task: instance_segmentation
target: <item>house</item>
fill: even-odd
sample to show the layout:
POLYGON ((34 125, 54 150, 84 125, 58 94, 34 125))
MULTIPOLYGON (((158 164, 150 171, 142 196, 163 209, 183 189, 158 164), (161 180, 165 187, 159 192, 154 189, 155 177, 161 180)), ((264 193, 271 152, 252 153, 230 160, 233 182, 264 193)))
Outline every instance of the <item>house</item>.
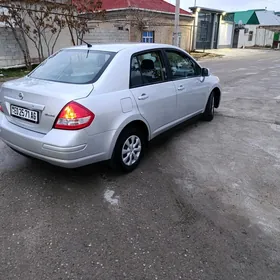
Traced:
MULTIPOLYGON (((280 31, 280 18, 274 11, 269 11, 265 10, 261 11, 257 11, 257 15, 260 23, 259 29, 263 29, 263 36, 258 39, 257 37, 257 45, 259 40, 260 41, 259 43, 260 45, 263 39, 264 45, 265 46, 271 46, 271 44, 273 48, 279 48, 280 41, 279 37, 280 31), (268 35, 269 37, 269 43, 267 40, 268 35)), ((257 34, 261 34, 260 30, 258 30, 257 34)))
POLYGON ((257 46, 268 47, 273 47, 275 29, 274 31, 272 27, 276 28, 276 29, 280 27, 280 18, 272 11, 268 11, 264 9, 256 10, 240 11, 227 14, 227 17, 233 17, 235 25, 235 28, 233 40, 233 47, 236 48, 257 46))
POLYGON ((234 22, 229 18, 225 18, 226 13, 225 11, 203 7, 196 6, 194 7, 190 7, 195 16, 194 32, 193 37, 193 49, 205 49, 230 48, 232 45, 232 40, 234 28, 234 22))
MULTIPOLYGON (((102 8, 106 10, 104 19, 100 20, 92 19, 89 23, 90 32, 84 35, 84 39, 91 43, 133 42, 160 43, 173 44, 173 39, 175 10, 175 6, 163 0, 102 0, 102 8)), ((180 24, 179 43, 180 47, 187 50, 191 50, 192 46, 192 38, 194 17, 190 12, 180 9, 180 24)))

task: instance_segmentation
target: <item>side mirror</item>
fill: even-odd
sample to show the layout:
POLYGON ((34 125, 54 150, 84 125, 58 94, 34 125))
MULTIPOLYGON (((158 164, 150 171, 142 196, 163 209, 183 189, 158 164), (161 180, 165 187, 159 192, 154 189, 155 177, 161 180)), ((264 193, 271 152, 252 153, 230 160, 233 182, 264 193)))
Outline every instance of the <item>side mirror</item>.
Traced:
POLYGON ((202 68, 202 76, 205 77, 209 76, 209 72, 210 72, 208 68, 202 68))

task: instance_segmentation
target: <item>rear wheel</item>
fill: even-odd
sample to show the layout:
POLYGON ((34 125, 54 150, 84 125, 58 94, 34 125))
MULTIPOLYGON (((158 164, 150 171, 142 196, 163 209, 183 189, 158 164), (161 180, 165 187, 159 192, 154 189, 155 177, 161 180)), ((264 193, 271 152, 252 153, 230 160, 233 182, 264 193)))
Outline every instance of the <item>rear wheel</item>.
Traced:
POLYGON ((209 97, 205 110, 205 112, 203 114, 203 120, 208 121, 212 121, 214 117, 215 109, 215 102, 214 93, 212 92, 209 97))
POLYGON ((121 169, 126 172, 130 172, 134 170, 138 166, 143 155, 146 142, 143 132, 133 127, 128 127, 121 133, 117 141, 114 151, 113 156, 111 161, 114 168, 121 169))

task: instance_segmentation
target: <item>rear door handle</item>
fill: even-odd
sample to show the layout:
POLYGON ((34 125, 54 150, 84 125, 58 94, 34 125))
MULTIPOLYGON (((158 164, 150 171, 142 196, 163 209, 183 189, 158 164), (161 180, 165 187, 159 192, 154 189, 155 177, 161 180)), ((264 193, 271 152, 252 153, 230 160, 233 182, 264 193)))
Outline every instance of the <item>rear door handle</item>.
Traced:
POLYGON ((144 100, 150 97, 146 94, 144 92, 142 95, 138 97, 138 100, 144 100))
POLYGON ((182 85, 181 85, 177 88, 178 91, 182 91, 186 88, 182 85))

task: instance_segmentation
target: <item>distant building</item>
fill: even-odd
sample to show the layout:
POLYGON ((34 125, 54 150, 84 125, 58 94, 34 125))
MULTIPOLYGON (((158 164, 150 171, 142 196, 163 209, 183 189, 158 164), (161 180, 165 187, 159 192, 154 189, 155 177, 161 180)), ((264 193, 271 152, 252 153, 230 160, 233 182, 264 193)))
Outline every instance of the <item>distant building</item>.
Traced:
POLYGON ((233 18, 235 25, 235 29, 233 39, 233 48, 250 47, 256 46, 267 47, 271 47, 275 46, 274 42, 275 37, 274 33, 280 31, 280 19, 275 12, 262 9, 260 10, 256 10, 240 11, 226 14, 226 18, 227 17, 233 18))
POLYGON ((232 18, 225 17, 226 13, 225 11, 196 6, 190 8, 195 15, 195 19, 193 41, 193 49, 207 49, 228 48, 232 48, 232 40, 234 29, 234 23, 232 18))

